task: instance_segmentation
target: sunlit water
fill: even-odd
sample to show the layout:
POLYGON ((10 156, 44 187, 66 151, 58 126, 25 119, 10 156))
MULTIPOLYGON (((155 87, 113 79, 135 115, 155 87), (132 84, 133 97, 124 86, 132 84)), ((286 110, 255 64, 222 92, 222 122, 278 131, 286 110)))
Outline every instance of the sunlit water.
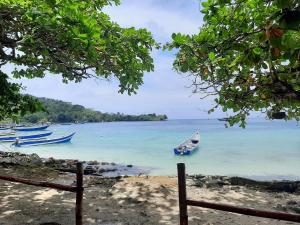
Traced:
POLYGON ((249 121, 246 129, 236 127, 232 128, 225 128, 224 123, 217 120, 174 120, 158 122, 128 122, 94 123, 67 125, 54 125, 49 128, 57 136, 75 131, 76 133, 71 143, 17 148, 16 150, 26 153, 36 153, 43 157, 68 158, 84 160, 94 160, 127 164, 131 164, 151 169, 151 175, 176 175, 176 163, 185 162, 188 174, 208 174, 248 176, 265 179, 282 178, 300 178, 300 127, 297 122, 271 121, 254 119, 249 121), (201 144, 199 149, 190 156, 175 156, 172 149, 197 130, 201 132, 201 144))

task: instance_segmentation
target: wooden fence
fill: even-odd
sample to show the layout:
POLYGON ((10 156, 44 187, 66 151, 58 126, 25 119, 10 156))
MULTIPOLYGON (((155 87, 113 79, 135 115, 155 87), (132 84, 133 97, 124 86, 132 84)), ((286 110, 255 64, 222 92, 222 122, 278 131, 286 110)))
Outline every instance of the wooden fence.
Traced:
POLYGON ((83 185, 83 167, 81 162, 77 163, 76 182, 76 186, 70 186, 52 183, 48 182, 40 181, 34 181, 26 179, 18 178, 7 176, 0 176, 0 180, 5 180, 7 181, 20 183, 30 185, 49 188, 66 191, 72 192, 76 192, 76 204, 75 213, 76 221, 76 225, 82 225, 82 212, 83 192, 84 190, 83 185))
POLYGON ((185 163, 177 163, 178 179, 179 202, 180 220, 180 225, 188 225, 188 216, 187 207, 188 205, 218 210, 230 212, 240 214, 266 218, 276 219, 280 220, 300 223, 300 215, 295 214, 285 213, 270 211, 259 210, 250 208, 239 207, 225 204, 214 203, 202 201, 188 200, 186 194, 186 188, 185 167, 185 163))

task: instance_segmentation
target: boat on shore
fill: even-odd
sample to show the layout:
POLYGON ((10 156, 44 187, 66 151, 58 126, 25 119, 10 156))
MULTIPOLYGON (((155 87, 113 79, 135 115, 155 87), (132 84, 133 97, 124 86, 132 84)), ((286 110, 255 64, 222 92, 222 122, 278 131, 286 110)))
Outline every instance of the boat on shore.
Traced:
POLYGON ((179 145, 178 147, 174 148, 174 153, 177 155, 188 155, 190 154, 198 148, 200 143, 200 134, 199 132, 195 132, 190 138, 179 145))
POLYGON ((75 134, 75 132, 71 134, 70 135, 57 138, 45 139, 35 140, 16 140, 15 143, 12 144, 17 147, 28 146, 46 145, 49 144, 56 144, 70 142, 72 138, 75 134))
POLYGON ((49 126, 50 125, 44 125, 40 126, 30 126, 26 127, 28 126, 24 126, 18 127, 18 126, 13 128, 13 130, 18 131, 38 131, 47 129, 49 126))
POLYGON ((14 135, 4 136, 0 136, 0 141, 5 142, 13 142, 17 140, 18 138, 19 140, 38 139, 43 138, 51 135, 53 133, 51 132, 44 132, 42 133, 26 135, 14 135))

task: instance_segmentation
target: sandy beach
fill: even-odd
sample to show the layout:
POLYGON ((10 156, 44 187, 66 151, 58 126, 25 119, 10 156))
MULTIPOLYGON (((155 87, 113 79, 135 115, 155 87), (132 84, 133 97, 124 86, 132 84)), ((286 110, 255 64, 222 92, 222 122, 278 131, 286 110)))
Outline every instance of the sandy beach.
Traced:
MULTIPOLYGON (((104 225, 177 224, 179 223, 178 208, 177 178, 165 176, 149 176, 143 175, 130 177, 112 178, 104 178, 93 176, 84 176, 84 224, 89 225, 95 224, 104 225)), ((67 192, 13 183, 0 180, 0 225, 53 224, 72 225, 75 221, 74 213, 75 201, 75 194, 67 192)), ((300 193, 272 192, 263 191, 243 186, 236 186, 228 185, 221 187, 202 188, 195 186, 195 180, 190 177, 187 180, 187 192, 190 199, 204 200, 267 210, 273 210, 296 213, 288 205, 300 203, 300 193)), ((199 208, 189 207, 189 224, 214 225, 223 225, 231 224, 235 225, 266 224, 282 225, 295 223, 251 217, 199 208)), ((75 180, 75 174, 58 172, 53 170, 4 165, 0 167, 1 174, 39 180, 46 180, 57 183, 72 184, 75 180)))
POLYGON ((71 0, 0 0, 0 225, 300 225, 300 0, 71 0))

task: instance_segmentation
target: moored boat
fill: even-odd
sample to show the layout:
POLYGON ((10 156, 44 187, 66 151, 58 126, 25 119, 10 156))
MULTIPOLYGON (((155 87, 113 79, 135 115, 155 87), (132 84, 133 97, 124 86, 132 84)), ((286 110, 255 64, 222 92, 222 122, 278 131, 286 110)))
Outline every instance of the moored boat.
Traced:
POLYGON ((15 132, 7 131, 9 132, 0 132, 0 136, 5 136, 14 135, 17 133, 15 132))
POLYGON ((227 118, 221 118, 217 119, 220 121, 225 121, 226 122, 230 119, 226 117, 227 118))
POLYGON ((13 129, 17 131, 38 131, 47 129, 49 126, 50 125, 44 125, 40 126, 27 126, 29 127, 25 126, 19 127, 14 127, 13 129))
POLYGON ((189 139, 185 141, 181 144, 178 147, 174 148, 174 153, 177 155, 188 155, 190 154, 199 147, 200 141, 200 136, 199 132, 197 132, 193 134, 189 139))
POLYGON ((51 135, 53 133, 51 132, 44 132, 42 133, 26 135, 14 135, 4 136, 0 136, 0 141, 11 142, 15 141, 17 139, 21 140, 34 139, 38 139, 46 137, 51 135))
POLYGON ((74 133, 70 134, 70 135, 57 138, 46 139, 36 140, 28 140, 22 141, 19 140, 15 141, 14 145, 17 147, 28 146, 44 145, 48 144, 52 144, 65 143, 71 141, 72 137, 76 134, 74 133))
POLYGON ((60 123, 60 125, 72 125, 74 123, 67 122, 65 123, 60 123))

